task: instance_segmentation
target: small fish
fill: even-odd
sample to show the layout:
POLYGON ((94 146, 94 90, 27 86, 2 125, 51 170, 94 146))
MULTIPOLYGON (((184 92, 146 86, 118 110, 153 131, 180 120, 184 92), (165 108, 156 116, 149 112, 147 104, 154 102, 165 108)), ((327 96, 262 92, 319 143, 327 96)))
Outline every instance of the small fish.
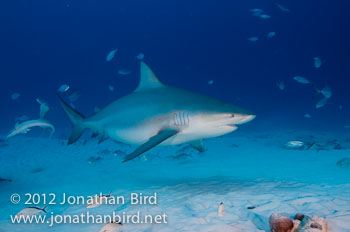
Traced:
POLYGON ((214 81, 213 80, 209 80, 208 83, 210 85, 212 85, 214 81))
POLYGON ((254 36, 253 37, 249 37, 248 40, 252 42, 255 42, 259 40, 259 38, 254 36))
POLYGON ((276 34, 275 32, 270 32, 265 36, 269 39, 273 38, 276 34))
POLYGON ((121 230, 122 224, 119 222, 111 222, 109 223, 102 227, 102 229, 98 232, 119 232, 121 230))
POLYGON ((315 87, 314 88, 316 92, 316 95, 321 94, 326 98, 330 98, 332 95, 332 89, 331 91, 330 87, 326 86, 324 88, 320 90, 315 87))
POLYGON ((349 129, 350 129, 350 125, 345 125, 344 128, 349 129))
POLYGON ((305 114, 304 117, 307 118, 311 118, 311 115, 309 114, 305 114))
POLYGON ((279 81, 281 82, 277 82, 276 86, 277 84, 277 86, 280 90, 284 90, 285 89, 285 85, 283 81, 279 81))
POLYGON ((44 118, 50 109, 49 105, 41 100, 41 99, 38 98, 36 99, 37 101, 40 105, 40 119, 44 119, 44 118))
POLYGON ((13 93, 11 96, 12 101, 13 100, 17 100, 21 95, 20 93, 13 93))
POLYGON ((263 11, 262 9, 256 8, 254 9, 250 9, 250 12, 254 13, 251 15, 255 16, 259 16, 263 11))
POLYGON ((271 18, 271 16, 266 14, 262 14, 258 16, 263 19, 267 19, 271 18))
POLYGON ((294 80, 300 83, 305 84, 311 84, 311 82, 307 79, 304 77, 298 76, 293 77, 294 80))
POLYGON ((315 107, 317 108, 315 109, 318 109, 325 106, 327 104, 328 100, 329 99, 325 97, 323 98, 317 102, 315 107))
POLYGON ((89 202, 89 204, 87 204, 87 208, 95 208, 99 206, 104 203, 107 203, 107 199, 111 197, 111 192, 107 195, 96 195, 92 198, 92 202, 89 202))
POLYGON ((223 202, 221 202, 218 209, 218 216, 224 216, 225 212, 225 208, 223 202))
POLYGON ((47 205, 42 208, 36 207, 27 207, 21 210, 16 216, 16 217, 25 216, 29 216, 36 215, 40 213, 47 213, 46 209, 48 205, 47 205))
POLYGON ((300 141, 290 141, 288 142, 284 145, 290 148, 299 148, 303 146, 304 144, 304 142, 300 141))
POLYGON ((342 110, 343 108, 342 104, 341 106, 340 104, 338 107, 339 110, 342 110))
POLYGON ((136 59, 141 60, 145 59, 144 58, 144 54, 143 53, 139 53, 136 57, 136 59))
POLYGON ((328 102, 328 98, 323 98, 317 102, 315 106, 316 110, 317 109, 324 107, 328 102))
POLYGON ((322 61, 320 57, 318 56, 313 58, 314 60, 314 67, 316 68, 320 68, 322 65, 322 61))
POLYGON ((107 62, 111 61, 115 56, 115 55, 118 50, 119 49, 116 49, 112 50, 107 54, 106 59, 107 62))
POLYGON ((288 12, 289 12, 289 9, 288 9, 282 5, 277 3, 276 2, 276 6, 283 11, 288 12))
POLYGON ((108 88, 112 93, 114 90, 114 86, 110 85, 109 84, 108 88))
POLYGON ((69 86, 65 84, 61 85, 57 90, 57 92, 63 93, 64 92, 68 91, 70 87, 71 86, 69 86))
POLYGON ((123 75, 128 75, 132 72, 130 70, 124 69, 120 69, 118 72, 118 74, 123 75))

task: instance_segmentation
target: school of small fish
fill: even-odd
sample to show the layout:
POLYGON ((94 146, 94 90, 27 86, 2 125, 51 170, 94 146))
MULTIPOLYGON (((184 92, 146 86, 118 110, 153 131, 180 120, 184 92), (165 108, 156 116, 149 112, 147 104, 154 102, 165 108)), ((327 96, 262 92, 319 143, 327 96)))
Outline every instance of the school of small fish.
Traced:
MULTIPOLYGON (((293 80, 301 84, 308 85, 313 87, 316 93, 313 98, 318 98, 315 104, 315 109, 319 109, 325 106, 330 103, 329 99, 331 98, 333 94, 331 88, 327 86, 321 89, 316 88, 315 84, 305 77, 301 76, 293 76, 293 80)), ((264 19, 268 19, 272 17, 265 13, 263 9, 259 8, 253 8, 248 10, 252 16, 257 17, 264 19)), ((313 65, 315 69, 320 69, 325 61, 319 56, 315 56, 311 59, 313 59, 313 65)), ((290 10, 285 6, 279 3, 275 3, 275 6, 284 12, 290 12, 290 10)), ((266 39, 273 39, 276 35, 276 31, 271 31, 265 33, 266 39)), ((276 83, 277 88, 282 91, 285 89, 285 82, 282 80, 276 83)), ((259 35, 248 37, 247 41, 253 42, 257 42, 259 39, 259 35)), ((343 109, 343 105, 338 105, 338 109, 341 110, 343 109)), ((309 114, 305 114, 304 117, 309 118, 312 116, 309 114)))

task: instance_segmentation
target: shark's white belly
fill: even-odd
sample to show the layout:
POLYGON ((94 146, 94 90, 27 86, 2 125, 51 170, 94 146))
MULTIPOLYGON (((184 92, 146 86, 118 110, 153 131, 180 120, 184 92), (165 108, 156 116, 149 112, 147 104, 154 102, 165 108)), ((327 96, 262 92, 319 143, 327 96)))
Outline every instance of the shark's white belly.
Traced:
POLYGON ((104 128, 105 133, 111 138, 115 140, 129 144, 138 145, 142 144, 148 141, 150 137, 151 137, 159 133, 159 132, 163 127, 164 123, 160 123, 145 122, 141 123, 136 123, 133 125, 124 126, 124 124, 119 125, 106 125, 104 128))
MULTIPOLYGON (((160 130, 154 130, 154 128, 132 128, 134 129, 120 130, 109 130, 108 134, 110 138, 125 143, 135 145, 139 145, 143 144, 149 140, 152 137, 158 134, 160 130)), ((175 135, 161 143, 158 145, 175 145, 184 143, 189 142, 195 140, 202 139, 203 137, 199 135, 193 135, 180 132, 176 135, 175 135)))
POLYGON ((150 138, 157 135, 162 129, 167 128, 173 128, 178 130, 179 132, 175 135, 167 139, 158 145, 175 145, 185 143, 196 140, 219 136, 231 132, 237 128, 233 126, 223 126, 214 130, 211 128, 207 128, 203 125, 195 126, 191 126, 189 122, 189 124, 179 124, 174 121, 174 117, 172 115, 160 118, 153 118, 146 120, 141 123, 126 127, 124 126, 118 126, 106 125, 104 129, 105 133, 111 138, 118 141, 123 142, 128 144, 139 145, 146 143, 150 138))

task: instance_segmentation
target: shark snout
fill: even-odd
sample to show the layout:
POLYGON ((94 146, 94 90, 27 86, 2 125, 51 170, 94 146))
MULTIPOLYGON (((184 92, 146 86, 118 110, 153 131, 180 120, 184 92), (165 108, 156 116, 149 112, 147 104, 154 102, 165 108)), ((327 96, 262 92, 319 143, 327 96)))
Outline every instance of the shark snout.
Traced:
POLYGON ((253 114, 234 114, 232 115, 233 117, 233 122, 234 120, 233 124, 243 124, 248 122, 252 120, 257 116, 253 114))
POLYGON ((241 113, 225 113, 223 114, 217 114, 210 120, 212 125, 217 126, 215 127, 227 126, 231 126, 235 127, 235 125, 243 124, 248 122, 252 120, 257 116, 253 114, 241 113))

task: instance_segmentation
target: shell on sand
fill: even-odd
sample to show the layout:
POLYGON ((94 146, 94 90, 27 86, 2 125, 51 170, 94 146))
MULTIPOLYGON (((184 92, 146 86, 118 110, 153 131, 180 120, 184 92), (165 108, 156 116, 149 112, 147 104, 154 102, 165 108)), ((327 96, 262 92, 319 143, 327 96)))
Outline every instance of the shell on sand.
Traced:
POLYGON ((218 210, 218 216, 224 216, 225 212, 225 208, 223 202, 221 202, 219 207, 218 210))

